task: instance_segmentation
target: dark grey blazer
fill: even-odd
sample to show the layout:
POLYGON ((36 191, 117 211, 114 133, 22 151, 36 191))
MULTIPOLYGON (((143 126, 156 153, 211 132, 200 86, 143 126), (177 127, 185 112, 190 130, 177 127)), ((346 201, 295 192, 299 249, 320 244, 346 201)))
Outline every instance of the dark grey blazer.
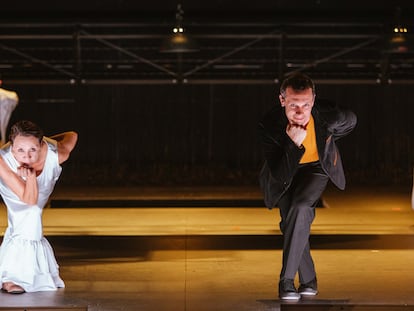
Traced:
MULTIPOLYGON (((286 135, 286 129, 288 122, 284 109, 279 105, 274 105, 276 106, 267 113, 259 124, 259 135, 261 136, 265 160, 259 176, 260 185, 264 195, 265 205, 269 208, 275 207, 284 192, 288 189, 299 166, 299 162, 306 149, 297 147, 290 138, 286 135)), ((335 143, 336 140, 350 133, 356 125, 357 121, 356 115, 349 110, 341 109, 333 102, 326 100, 316 100, 315 104, 312 110, 312 115, 314 119, 317 145, 321 166, 333 183, 342 191, 345 187, 345 178, 340 154, 335 143)))

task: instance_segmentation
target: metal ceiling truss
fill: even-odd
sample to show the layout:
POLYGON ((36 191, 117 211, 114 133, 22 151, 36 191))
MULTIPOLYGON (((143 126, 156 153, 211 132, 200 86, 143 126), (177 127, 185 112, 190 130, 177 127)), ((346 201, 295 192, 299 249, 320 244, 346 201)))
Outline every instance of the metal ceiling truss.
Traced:
POLYGON ((110 23, 70 24, 58 23, 36 24, 2 24, 0 31, 0 73, 3 79, 15 84, 66 84, 168 84, 175 83, 206 84, 247 83, 254 84, 277 83, 287 74, 297 71, 305 71, 320 83, 414 83, 414 54, 411 48, 402 53, 387 50, 389 34, 384 24, 354 23, 290 23, 282 24, 260 23, 194 23, 185 27, 198 44, 199 51, 191 53, 162 53, 159 48, 170 30, 170 25, 156 23, 134 24, 110 23))

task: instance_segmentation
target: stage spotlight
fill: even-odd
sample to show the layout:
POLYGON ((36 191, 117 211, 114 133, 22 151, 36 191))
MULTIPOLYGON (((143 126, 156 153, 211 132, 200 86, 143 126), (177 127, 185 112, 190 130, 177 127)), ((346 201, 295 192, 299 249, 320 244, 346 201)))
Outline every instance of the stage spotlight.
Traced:
POLYGON ((408 28, 402 23, 401 18, 401 8, 397 7, 395 15, 395 22, 394 26, 392 30, 392 34, 389 38, 387 43, 388 45, 387 52, 392 53, 404 53, 409 51, 409 47, 410 43, 408 39, 408 28))
POLYGON ((394 33, 391 37, 389 41, 390 48, 390 52, 399 53, 401 53, 408 52, 409 48, 408 43, 407 33, 408 31, 406 27, 399 26, 394 28, 394 33))
POLYGON ((172 30, 172 34, 165 39, 161 47, 160 51, 164 53, 186 53, 199 51, 197 45, 193 39, 189 35, 184 33, 184 29, 182 24, 184 11, 182 9, 181 4, 177 4, 176 20, 176 24, 172 30))

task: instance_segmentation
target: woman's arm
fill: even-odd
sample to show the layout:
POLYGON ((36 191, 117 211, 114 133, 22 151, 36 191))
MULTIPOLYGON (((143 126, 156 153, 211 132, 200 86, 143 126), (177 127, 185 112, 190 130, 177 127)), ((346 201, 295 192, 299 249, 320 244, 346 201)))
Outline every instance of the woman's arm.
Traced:
POLYGON ((33 205, 37 203, 38 197, 38 187, 37 183, 36 174, 34 170, 30 168, 24 167, 20 167, 17 172, 18 173, 13 172, 1 156, 0 157, 0 177, 8 188, 16 194, 22 202, 29 205, 33 205))
POLYGON ((49 137, 57 141, 59 164, 63 163, 64 162, 68 159, 71 152, 74 148, 77 142, 78 136, 77 132, 71 131, 70 131, 58 134, 49 137))

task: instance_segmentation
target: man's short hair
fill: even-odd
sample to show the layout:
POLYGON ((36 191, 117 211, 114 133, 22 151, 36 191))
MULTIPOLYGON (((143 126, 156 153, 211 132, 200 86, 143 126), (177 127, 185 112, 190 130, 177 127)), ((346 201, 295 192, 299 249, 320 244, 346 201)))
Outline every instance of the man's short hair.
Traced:
POLYGON ((280 95, 282 95, 282 97, 285 97, 287 87, 291 87, 293 90, 298 91, 302 91, 311 88, 314 96, 316 95, 315 85, 311 78, 305 74, 301 73, 294 73, 285 78, 285 79, 282 83, 280 89, 280 95))

